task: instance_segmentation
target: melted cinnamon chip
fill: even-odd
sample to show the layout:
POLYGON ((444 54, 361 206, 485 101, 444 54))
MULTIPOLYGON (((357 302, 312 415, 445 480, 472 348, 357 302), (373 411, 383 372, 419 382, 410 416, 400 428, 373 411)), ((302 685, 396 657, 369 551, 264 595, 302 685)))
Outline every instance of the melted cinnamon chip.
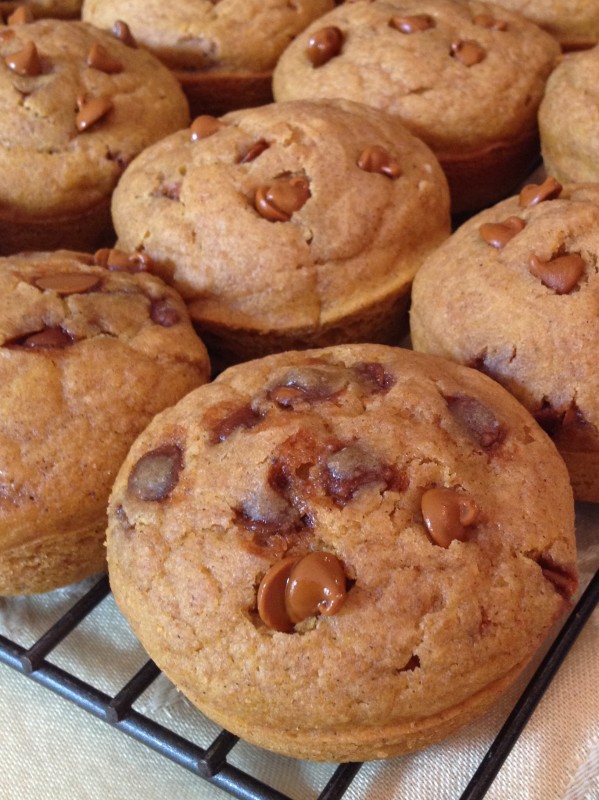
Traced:
POLYGON ((487 450, 497 447, 502 443, 506 435, 506 431, 503 425, 498 421, 493 412, 477 399, 467 395, 458 395, 445 398, 450 412, 478 443, 481 447, 487 450))
POLYGON ((435 487, 424 492, 421 501, 422 514, 429 537, 434 544, 446 548, 455 540, 464 542, 470 535, 472 526, 476 523, 478 516, 478 508, 472 497, 466 493, 452 488, 442 487, 435 487))
POLYGON ((90 49, 86 59, 86 64, 90 67, 109 74, 117 74, 123 71, 124 68, 122 62, 110 54, 107 49, 98 43, 94 43, 90 49))
POLYGON ((541 569, 543 575, 554 587, 556 592, 562 596, 565 600, 570 600, 578 588, 578 578, 575 566, 563 565, 558 563, 547 553, 542 553, 533 558, 541 569))
POLYGON ((29 334, 9 342, 4 345, 12 349, 37 350, 42 350, 46 349, 57 350, 66 348, 75 343, 75 339, 71 334, 59 327, 47 327, 37 332, 29 334))
POLYGON ((400 177, 402 173, 401 167, 398 161, 392 157, 388 150, 378 145, 372 145, 362 151, 358 158, 357 163, 358 167, 366 172, 382 174, 392 179, 396 179, 400 177))
POLYGON ((134 466, 129 476, 127 487, 128 491, 138 499, 144 501, 162 502, 168 498, 178 483, 180 472, 183 466, 183 460, 181 448, 173 444, 166 444, 147 453, 140 458, 134 466))
POLYGON ((21 50, 6 57, 4 60, 8 68, 19 75, 32 77, 42 74, 42 67, 41 62, 37 48, 33 42, 28 42, 21 50))
POLYGON ((240 159, 238 163, 243 164, 250 163, 256 159, 271 146, 265 139, 260 139, 251 146, 240 159))
POLYGON ((66 272, 64 273, 54 273, 41 276, 33 282, 39 289, 53 291, 62 296, 92 291, 98 288, 102 282, 99 276, 87 273, 77 272, 66 272))
POLYGON ((486 52, 483 47, 473 40, 466 40, 456 39, 451 44, 451 56, 466 66, 471 67, 484 60, 486 56, 486 52))
POLYGON ((82 98, 78 99, 78 111, 76 117, 76 126, 78 131, 82 133, 88 130, 94 125, 102 120, 113 109, 113 103, 108 97, 95 97, 90 99, 82 98))
POLYGON ((393 489, 400 491, 406 488, 405 479, 393 467, 382 462, 373 454, 358 444, 350 444, 331 454, 326 460, 326 470, 321 471, 320 478, 325 494, 332 498, 337 505, 343 506, 352 500, 361 488, 371 485, 380 485, 386 490, 393 489))
POLYGON ((121 20, 116 20, 112 28, 112 33, 114 37, 118 39, 124 44, 132 48, 137 48, 137 43, 127 23, 121 20))
POLYGON ((242 429, 251 429, 260 423, 264 416, 258 411, 254 410, 250 404, 246 404, 238 407, 228 413, 223 417, 215 421, 210 421, 207 414, 206 422, 210 430, 210 442, 214 444, 226 441, 235 430, 242 429))
POLYGON ((194 119, 191 125, 191 137, 192 141, 196 141, 207 138, 215 133, 225 125, 220 120, 210 115, 201 115, 194 119))
POLYGON ((159 298, 151 301, 150 312, 150 317, 153 322, 163 327, 168 328, 177 325, 180 321, 180 315, 178 310, 172 305, 172 301, 168 298, 159 298))
POLYGON ((260 216, 272 222, 288 222, 294 213, 300 210, 311 196, 308 179, 302 176, 293 176, 291 177, 277 179, 270 184, 258 187, 255 193, 254 205, 260 216))
POLYGON ((576 287, 585 270, 585 260, 578 254, 568 254, 554 257, 547 261, 540 260, 534 253, 529 256, 529 271, 547 287, 554 290, 559 295, 568 294, 576 287))
POLYGON ((435 26, 434 18, 426 14, 419 14, 415 15, 396 15, 392 16, 389 22, 389 26, 405 34, 411 34, 425 31, 430 29, 435 26))

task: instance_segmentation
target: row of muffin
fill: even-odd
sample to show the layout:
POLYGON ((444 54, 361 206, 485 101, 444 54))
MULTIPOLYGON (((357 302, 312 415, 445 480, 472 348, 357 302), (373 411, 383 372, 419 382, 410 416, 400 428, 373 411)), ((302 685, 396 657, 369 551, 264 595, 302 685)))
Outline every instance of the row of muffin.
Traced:
MULTIPOLYGON (((564 186, 551 178, 482 212, 451 236, 452 194, 434 148, 411 133, 402 117, 364 104, 383 80, 355 79, 366 95, 338 100, 343 81, 334 77, 334 97, 300 98, 190 121, 180 83, 118 22, 110 35, 84 24, 17 20, 0 29, 6 95, 17 135, 3 147, 4 186, 16 198, 1 202, 2 302, 3 437, 1 594, 43 591, 103 568, 107 497, 110 492, 108 554, 114 596, 151 656, 192 700, 215 720, 251 741, 300 757, 342 760, 384 757, 431 743, 483 711, 518 675, 557 616, 566 608, 577 586, 572 490, 564 463, 525 406, 554 433, 559 447, 583 457, 568 462, 578 498, 597 500, 597 411, 590 354, 597 321, 594 221, 599 199, 595 186, 564 186), (415 345, 461 362, 468 367, 394 347, 407 329, 410 288, 415 279, 410 321, 415 345), (243 360, 209 383, 209 355, 191 323, 208 346, 214 371, 243 360), (59 214, 40 211, 48 196, 59 197, 59 214), (26 253, 45 237, 51 253, 26 253)), ((554 68, 559 48, 549 36, 499 6, 450 2, 364 2, 341 5, 297 37, 281 59, 305 59, 287 72, 296 84, 335 72, 360 44, 344 20, 361 20, 409 54, 416 82, 406 94, 420 106, 459 90, 441 109, 472 127, 469 108, 481 106, 490 122, 508 115, 509 84, 527 90, 516 104, 528 130, 533 130, 545 80, 554 68), (443 93, 426 84, 425 61, 435 62, 450 79, 443 93), (508 67, 504 94, 478 78, 500 62, 508 67)), ((506 187, 487 177, 478 184, 503 197, 506 187)), ((373 76, 388 52, 380 48, 371 55, 373 76)))

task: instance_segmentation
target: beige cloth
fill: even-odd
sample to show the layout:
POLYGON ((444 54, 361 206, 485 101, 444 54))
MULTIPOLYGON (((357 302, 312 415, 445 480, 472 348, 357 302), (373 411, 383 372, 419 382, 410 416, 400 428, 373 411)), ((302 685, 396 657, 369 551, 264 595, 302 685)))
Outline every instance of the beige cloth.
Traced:
MULTIPOLYGON (((225 793, 6 666, 0 665, 0 799, 9 800, 225 800, 225 793)), ((599 800, 599 609, 591 617, 489 791, 487 800, 599 800)), ((448 740, 417 754, 364 765, 345 796, 349 800, 457 800, 543 654, 538 657, 515 689, 484 717, 448 740)), ((109 596, 48 659, 109 694, 115 694, 147 659, 109 596)), ((334 770, 334 765, 309 763, 283 758, 239 742, 229 757, 230 762, 297 800, 316 798, 334 770)), ((37 597, 0 599, 0 633, 27 647, 82 593, 89 583, 37 597)), ((218 728, 193 709, 162 674, 136 704, 134 708, 205 747, 218 728)), ((582 591, 599 565, 599 506, 580 504, 577 509, 577 530, 582 591)))

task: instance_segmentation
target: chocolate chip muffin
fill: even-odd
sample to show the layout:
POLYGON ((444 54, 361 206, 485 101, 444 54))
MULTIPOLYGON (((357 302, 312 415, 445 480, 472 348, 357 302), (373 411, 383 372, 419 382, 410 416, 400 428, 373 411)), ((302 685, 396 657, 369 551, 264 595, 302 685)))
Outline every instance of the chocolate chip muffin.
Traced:
POLYGON ((129 47, 117 38, 81 22, 49 19, 0 26, 0 154, 0 254, 6 255, 17 251, 63 248, 93 250, 100 244, 115 243, 110 218, 110 196, 127 163, 149 144, 190 123, 187 102, 175 77, 153 56, 140 48, 129 47))
POLYGON ((120 247, 149 254, 162 278, 172 283, 187 301, 193 319, 218 367, 275 351, 355 340, 396 341, 406 329, 410 283, 423 258, 450 234, 449 199, 445 178, 432 152, 396 119, 359 104, 298 101, 233 112, 219 119, 199 116, 189 129, 174 134, 146 150, 126 170, 114 194, 112 210, 120 247))
POLYGON ((530 0, 498 0, 498 4, 506 8, 520 13, 553 35, 560 43, 564 50, 574 50, 591 47, 599 42, 599 4, 588 0, 530 0))
POLYGON ((0 595, 38 593, 73 582, 105 568, 106 503, 114 478, 132 442, 155 415, 207 380, 209 367, 206 350, 194 332, 180 297, 157 278, 146 273, 142 259, 106 249, 95 257, 68 251, 16 255, 0 259, 0 458, 2 465, 0 501, 0 595))
POLYGON ((599 128, 599 46, 587 51, 568 55, 551 75, 548 81, 544 98, 539 109, 539 126, 544 164, 548 172, 561 182, 599 182, 599 138, 596 133, 599 128))
POLYGON ((292 39, 312 21, 334 7, 334 0, 269 0, 268 4, 260 0, 173 0, 167 5, 161 0, 84 0, 81 18, 101 28, 110 29, 116 20, 125 21, 137 41, 152 52, 174 71, 186 92, 193 115, 204 113, 221 114, 233 109, 259 105, 272 101, 272 71, 280 55, 292 39))
POLYGON ((348 345, 306 352, 287 352, 233 367, 156 418, 135 442, 115 482, 110 502, 107 540, 109 573, 115 599, 149 654, 192 702, 224 728, 268 749, 303 758, 338 761, 380 758, 426 746, 480 714, 517 676, 577 587, 572 494, 563 460, 529 413, 498 384, 476 371, 404 349, 377 345, 348 345))
POLYGON ((536 115, 546 81, 561 51, 555 39, 519 15, 491 3, 444 0, 375 0, 342 4, 312 24, 292 42, 278 62, 272 79, 275 100, 342 97, 362 102, 400 117, 413 133, 423 139, 436 153, 449 179, 454 213, 476 211, 510 194, 529 173, 540 154, 536 115))
POLYGON ((412 342, 417 349, 441 355, 478 368, 504 385, 524 404, 550 434, 568 466, 576 498, 599 503, 599 380, 595 357, 599 344, 599 278, 596 267, 599 252, 599 185, 561 185, 550 177, 543 183, 526 186, 522 192, 469 220, 425 262, 415 282, 411 315, 412 342))

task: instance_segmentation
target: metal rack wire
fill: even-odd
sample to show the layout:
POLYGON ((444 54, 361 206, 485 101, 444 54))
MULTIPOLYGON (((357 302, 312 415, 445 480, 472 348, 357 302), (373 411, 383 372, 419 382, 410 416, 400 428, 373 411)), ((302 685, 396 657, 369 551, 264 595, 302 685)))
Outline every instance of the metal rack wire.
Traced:
MULTIPOLYGON (((104 576, 29 648, 25 648, 5 637, 0 635, 0 661, 49 689, 83 709, 240 800, 293 800, 289 797, 229 763, 227 758, 238 738, 223 729, 205 750, 133 709, 133 704, 161 673, 150 659, 113 697, 48 661, 47 657, 110 593, 108 579, 104 576)), ((599 602, 599 569, 568 618, 489 749, 459 800, 482 800, 527 722, 586 622, 599 602)), ((338 800, 343 797, 361 767, 360 762, 339 765, 315 800, 338 800)))

